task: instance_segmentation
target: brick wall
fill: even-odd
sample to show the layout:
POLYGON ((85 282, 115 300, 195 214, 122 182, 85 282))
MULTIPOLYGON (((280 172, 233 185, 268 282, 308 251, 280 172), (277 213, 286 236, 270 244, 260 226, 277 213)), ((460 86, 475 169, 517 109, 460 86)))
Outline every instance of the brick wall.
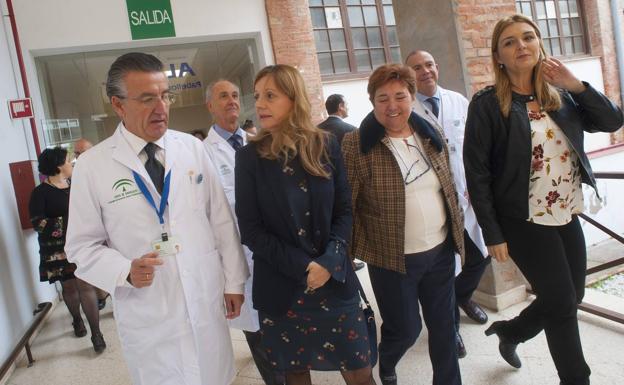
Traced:
MULTIPOLYGON (((587 31, 591 49, 590 53, 594 56, 599 56, 601 61, 603 74, 605 93, 610 99, 621 105, 618 68, 613 31, 612 17, 610 7, 609 0, 586 0, 583 4, 585 26, 587 31)), ((620 143, 624 141, 624 133, 622 129, 611 135, 611 143, 620 143)), ((622 14, 622 9, 620 6, 619 10, 620 18, 622 14)))
POLYGON ((466 73, 473 93, 486 86, 493 84, 494 80, 491 64, 491 34, 496 22, 505 15, 515 14, 515 0, 458 0, 456 10, 458 27, 462 37, 462 43, 466 65, 466 73))
POLYGON ((315 123, 321 121, 324 107, 321 78, 319 67, 316 55, 316 48, 313 34, 308 0, 266 0, 265 2, 275 61, 276 63, 292 65, 299 69, 306 83, 312 106, 312 118, 315 123))
POLYGON ((613 37, 613 31, 612 18, 610 10, 609 0, 585 0, 583 8, 585 15, 585 22, 591 49, 591 55, 600 57, 603 69, 603 73, 605 92, 610 98, 618 103, 620 102, 619 87, 619 81, 615 48, 615 43, 613 37))

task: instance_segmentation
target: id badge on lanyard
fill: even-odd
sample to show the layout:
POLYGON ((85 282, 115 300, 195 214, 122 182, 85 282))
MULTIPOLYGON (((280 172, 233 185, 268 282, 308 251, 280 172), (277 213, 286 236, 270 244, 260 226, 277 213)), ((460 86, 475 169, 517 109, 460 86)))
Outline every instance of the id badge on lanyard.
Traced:
POLYGON ((161 226, 161 235, 151 243, 153 251, 158 252, 160 257, 170 255, 174 255, 180 252, 180 245, 173 236, 170 235, 166 232, 164 220, 164 214, 168 201, 168 197, 170 189, 171 173, 171 169, 165 177, 163 187, 160 204, 157 206, 153 197, 145 184, 139 175, 134 170, 133 173, 134 179, 143 195, 155 211, 159 219, 159 222, 161 226))

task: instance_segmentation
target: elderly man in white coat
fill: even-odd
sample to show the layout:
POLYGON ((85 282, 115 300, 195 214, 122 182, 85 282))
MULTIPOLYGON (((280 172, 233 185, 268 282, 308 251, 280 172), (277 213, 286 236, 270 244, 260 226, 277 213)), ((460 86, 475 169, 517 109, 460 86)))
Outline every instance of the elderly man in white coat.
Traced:
POLYGON ((464 266, 455 281, 456 307, 456 340, 459 358, 463 358, 467 354, 465 346, 459 332, 459 307, 463 310, 469 318, 480 324, 485 324, 488 318, 483 309, 475 302, 471 300, 471 296, 477 287, 485 269, 490 262, 485 243, 473 209, 468 198, 462 157, 463 151, 464 128, 469 104, 464 96, 456 92, 444 89, 438 85, 438 66, 431 54, 425 51, 419 50, 410 53, 406 59, 406 65, 410 66, 416 73, 417 97, 413 107, 414 111, 426 119, 445 134, 449 148, 450 164, 452 170, 460 204, 464 212, 465 230, 464 236, 466 253, 464 266))
POLYGON ((234 379, 233 352, 226 318, 237 317, 244 299, 244 284, 248 276, 248 269, 223 189, 201 142, 188 134, 168 130, 169 106, 174 100, 161 62, 154 56, 141 53, 128 53, 116 59, 108 73, 106 88, 113 108, 122 121, 113 135, 82 155, 74 171, 69 213, 69 225, 66 249, 69 260, 77 264, 76 276, 111 293, 118 332, 134 385, 228 385, 234 379))
MULTIPOLYGON (((236 85, 226 79, 219 79, 209 84, 206 89, 206 107, 214 119, 214 123, 210 129, 204 143, 207 151, 215 166, 228 200, 233 216, 235 203, 234 178, 235 153, 238 149, 247 144, 247 134, 238 124, 240 109, 240 90, 236 85)), ((254 309, 251 301, 252 277, 245 284, 245 296, 247 300, 242 308, 240 317, 229 322, 231 327, 242 330, 245 336, 255 363, 266 385, 282 385, 285 381, 283 374, 274 372, 267 355, 261 345, 261 335, 259 331, 259 321, 258 312, 254 309)), ((252 253, 247 247, 243 246, 249 269, 253 271, 252 253)))

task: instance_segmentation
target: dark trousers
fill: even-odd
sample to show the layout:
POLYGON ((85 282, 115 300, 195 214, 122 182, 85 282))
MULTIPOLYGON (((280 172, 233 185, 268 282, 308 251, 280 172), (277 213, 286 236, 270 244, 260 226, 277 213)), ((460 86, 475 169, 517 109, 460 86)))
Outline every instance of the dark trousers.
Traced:
POLYGON ((582 230, 578 219, 575 215, 571 222, 562 226, 544 226, 521 220, 502 218, 498 219, 508 245, 509 254, 531 285, 537 298, 515 318, 505 323, 500 332, 512 342, 519 343, 529 340, 544 330, 552 357, 563 385, 589 385, 590 370, 584 358, 579 333, 577 315, 577 304, 581 302, 584 294, 586 267, 586 246, 582 230))
MULTIPOLYGON (((491 260, 490 256, 484 257, 479 249, 471 239, 467 231, 464 231, 465 258, 461 273, 455 279, 455 293, 457 305, 463 303, 469 300, 476 289, 486 268, 491 260)), ((459 330, 459 323, 460 319, 459 306, 456 306, 455 313, 456 329, 459 330)))
POLYGON ((430 251, 414 254, 406 255, 406 274, 368 265, 370 279, 383 322, 381 326, 381 340, 379 346, 380 376, 393 373, 397 364, 404 354, 415 342, 422 328, 419 310, 419 300, 422 307, 423 317, 429 333, 429 352, 433 370, 433 385, 461 385, 461 379, 455 341, 454 316, 455 303, 454 296, 454 271, 455 261, 450 239, 430 251))
POLYGON ((267 354, 261 345, 261 339, 262 337, 260 331, 255 332, 243 331, 244 333, 253 358, 255 364, 261 375, 266 385, 285 385, 285 379, 284 374, 275 372, 269 362, 267 354))

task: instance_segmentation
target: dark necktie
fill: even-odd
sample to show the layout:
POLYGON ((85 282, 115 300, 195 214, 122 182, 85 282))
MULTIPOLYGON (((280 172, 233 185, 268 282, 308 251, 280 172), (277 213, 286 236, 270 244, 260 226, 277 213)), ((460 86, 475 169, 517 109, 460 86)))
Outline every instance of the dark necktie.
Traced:
POLYGON ((431 111, 435 116, 437 118, 439 114, 439 103, 437 99, 433 97, 431 97, 425 100, 430 103, 431 107, 431 111))
POLYGON ((240 135, 235 133, 236 134, 231 135, 230 138, 227 139, 228 143, 232 146, 235 151, 239 150, 243 145, 242 144, 242 139, 240 135))
POLYGON ((159 193, 162 193, 163 184, 164 178, 164 174, 165 170, 163 165, 156 159, 155 154, 158 147, 155 143, 150 142, 145 145, 144 149, 148 159, 145 164, 145 168, 156 188, 159 193))

